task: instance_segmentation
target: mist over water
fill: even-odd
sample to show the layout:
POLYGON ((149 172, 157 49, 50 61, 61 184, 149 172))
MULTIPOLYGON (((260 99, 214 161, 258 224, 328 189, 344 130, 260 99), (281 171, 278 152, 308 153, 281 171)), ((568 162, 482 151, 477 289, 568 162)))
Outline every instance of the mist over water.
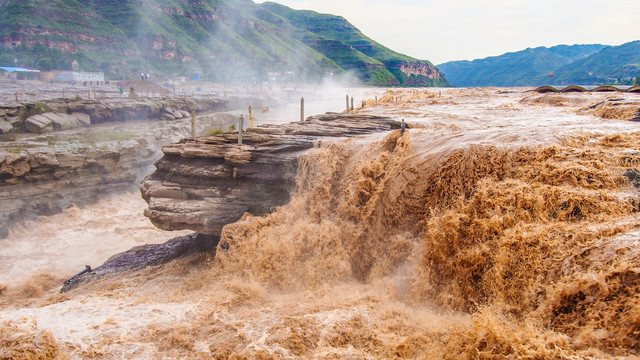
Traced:
POLYGON ((137 192, 132 191, 121 194, 112 194, 94 204, 80 208, 75 206, 55 215, 39 217, 37 221, 30 221, 14 226, 7 238, 2 240, 2 251, 0 255, 0 283, 5 285, 23 282, 33 274, 46 273, 61 277, 70 276, 83 269, 85 265, 96 267, 113 255, 139 245, 164 242, 173 237, 189 233, 184 231, 178 232, 167 232, 156 229, 142 213, 146 204, 137 192))
MULTIPOLYGON (((487 89, 445 89, 437 91, 392 90, 359 112, 391 115, 416 125, 401 137, 399 131, 328 143, 307 153, 299 162, 297 190, 290 203, 265 216, 247 216, 225 227, 216 253, 199 254, 161 266, 103 279, 62 296, 43 287, 9 286, 0 292, 2 304, 0 342, 12 354, 70 355, 83 358, 231 358, 468 358, 577 359, 637 356, 637 292, 640 288, 638 191, 624 174, 640 164, 640 134, 635 123, 578 115, 579 103, 603 100, 587 94, 564 98, 561 107, 536 95, 487 89)), ((78 220, 89 229, 106 224, 78 220)), ((23 232, 13 231, 14 243, 23 232)), ((117 233, 118 220, 110 228, 117 233)))
MULTIPOLYGON (((383 96, 384 89, 376 88, 368 88, 346 87, 337 82, 328 79, 316 86, 304 85, 291 85, 280 88, 270 88, 254 90, 256 94, 262 95, 265 99, 261 107, 253 106, 254 126, 265 124, 282 124, 301 120, 302 114, 304 119, 317 114, 323 114, 329 112, 342 112, 346 110, 346 96, 349 96, 349 106, 351 106, 351 98, 353 98, 354 107, 360 107, 364 100, 383 96), (304 97, 304 108, 301 114, 301 101, 304 97)), ((248 112, 243 108, 242 112, 245 117, 245 128, 248 128, 248 112)))

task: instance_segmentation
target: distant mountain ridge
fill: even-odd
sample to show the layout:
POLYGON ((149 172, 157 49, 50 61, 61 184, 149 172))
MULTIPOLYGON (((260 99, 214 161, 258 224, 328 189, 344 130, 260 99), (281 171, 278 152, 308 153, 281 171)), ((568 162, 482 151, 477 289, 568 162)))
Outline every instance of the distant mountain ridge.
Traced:
POLYGON ((596 85, 616 82, 624 84, 630 83, 634 77, 637 84, 640 79, 640 41, 634 41, 618 46, 608 47, 584 59, 569 64, 558 70, 555 79, 556 83, 564 85, 575 84, 596 85))
POLYGON ((438 65, 439 69, 444 72, 447 79, 453 86, 469 87, 492 86, 529 86, 544 85, 548 80, 548 74, 558 72, 565 66, 586 58, 604 49, 607 45, 592 44, 588 45, 560 45, 549 48, 545 47, 531 48, 516 52, 511 52, 498 56, 470 61, 453 61, 438 65))
POLYGON ((307 11, 299 11, 274 3, 255 4, 252 0, 0 0, 0 59, 0 66, 16 57, 22 65, 43 69, 68 68, 75 59, 83 70, 102 71, 114 79, 142 71, 165 75, 184 75, 199 74, 206 79, 229 81, 237 80, 262 81, 274 76, 287 77, 297 80, 320 78, 324 76, 351 73, 368 85, 443 86, 449 85, 442 73, 430 62, 413 58, 393 51, 369 39, 342 17, 307 11))

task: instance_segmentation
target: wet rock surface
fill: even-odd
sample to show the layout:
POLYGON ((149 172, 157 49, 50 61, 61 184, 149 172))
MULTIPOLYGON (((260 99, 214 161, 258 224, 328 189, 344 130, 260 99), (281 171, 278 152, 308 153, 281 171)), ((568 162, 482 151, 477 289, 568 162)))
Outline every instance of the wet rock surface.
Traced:
POLYGON ((193 234, 177 237, 170 240, 162 244, 154 244, 138 246, 124 252, 114 255, 110 258, 102 265, 90 271, 83 271, 66 280, 60 292, 67 292, 83 284, 100 279, 106 276, 111 276, 129 271, 138 270, 146 267, 164 264, 180 257, 187 256, 199 252, 214 250, 219 240, 219 237, 203 234, 193 233, 193 234))
POLYGON ((246 212, 256 215, 270 212, 273 208, 288 203, 295 184, 295 179, 299 156, 313 147, 322 146, 321 142, 398 129, 402 124, 387 117, 353 114, 329 113, 311 117, 305 121, 276 126, 266 125, 249 129, 243 136, 243 144, 238 146, 238 134, 223 134, 215 136, 184 139, 177 143, 163 147, 164 156, 155 163, 157 170, 143 181, 141 188, 142 195, 149 205, 144 214, 158 227, 165 230, 189 229, 201 233, 219 236, 223 226, 237 220, 246 212))
POLYGON ((640 171, 634 168, 633 168, 626 170, 623 176, 626 177, 636 188, 640 188, 640 171))
POLYGON ((605 119, 627 120, 629 121, 640 122, 640 102, 636 99, 627 99, 618 97, 614 97, 597 103, 585 108, 581 109, 580 112, 592 114, 593 115, 605 119))

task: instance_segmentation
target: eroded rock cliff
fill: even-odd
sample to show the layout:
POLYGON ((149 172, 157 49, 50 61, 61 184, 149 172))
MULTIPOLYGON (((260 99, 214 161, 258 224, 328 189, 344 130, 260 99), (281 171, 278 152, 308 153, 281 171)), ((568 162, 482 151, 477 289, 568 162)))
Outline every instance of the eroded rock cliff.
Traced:
POLYGON ((274 207, 288 203, 295 186, 295 180, 299 156, 308 150, 329 141, 401 128, 401 124, 389 118, 365 115, 328 113, 309 118, 305 121, 276 126, 267 125, 249 129, 243 136, 243 145, 238 145, 238 134, 225 134, 211 137, 189 138, 163 148, 164 156, 155 163, 157 170, 143 181, 141 188, 142 197, 150 204, 144 214, 159 228, 167 230, 190 229, 204 234, 219 235, 223 226, 237 220, 246 212, 256 215, 270 211, 274 207))

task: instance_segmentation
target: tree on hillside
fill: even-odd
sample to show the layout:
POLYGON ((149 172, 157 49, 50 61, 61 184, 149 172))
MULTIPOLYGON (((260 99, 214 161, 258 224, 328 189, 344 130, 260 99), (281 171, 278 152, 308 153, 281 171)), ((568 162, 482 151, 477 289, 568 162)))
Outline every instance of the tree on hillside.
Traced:
POLYGON ((8 67, 15 66, 14 56, 8 53, 2 53, 4 54, 0 54, 0 66, 6 66, 8 67))

